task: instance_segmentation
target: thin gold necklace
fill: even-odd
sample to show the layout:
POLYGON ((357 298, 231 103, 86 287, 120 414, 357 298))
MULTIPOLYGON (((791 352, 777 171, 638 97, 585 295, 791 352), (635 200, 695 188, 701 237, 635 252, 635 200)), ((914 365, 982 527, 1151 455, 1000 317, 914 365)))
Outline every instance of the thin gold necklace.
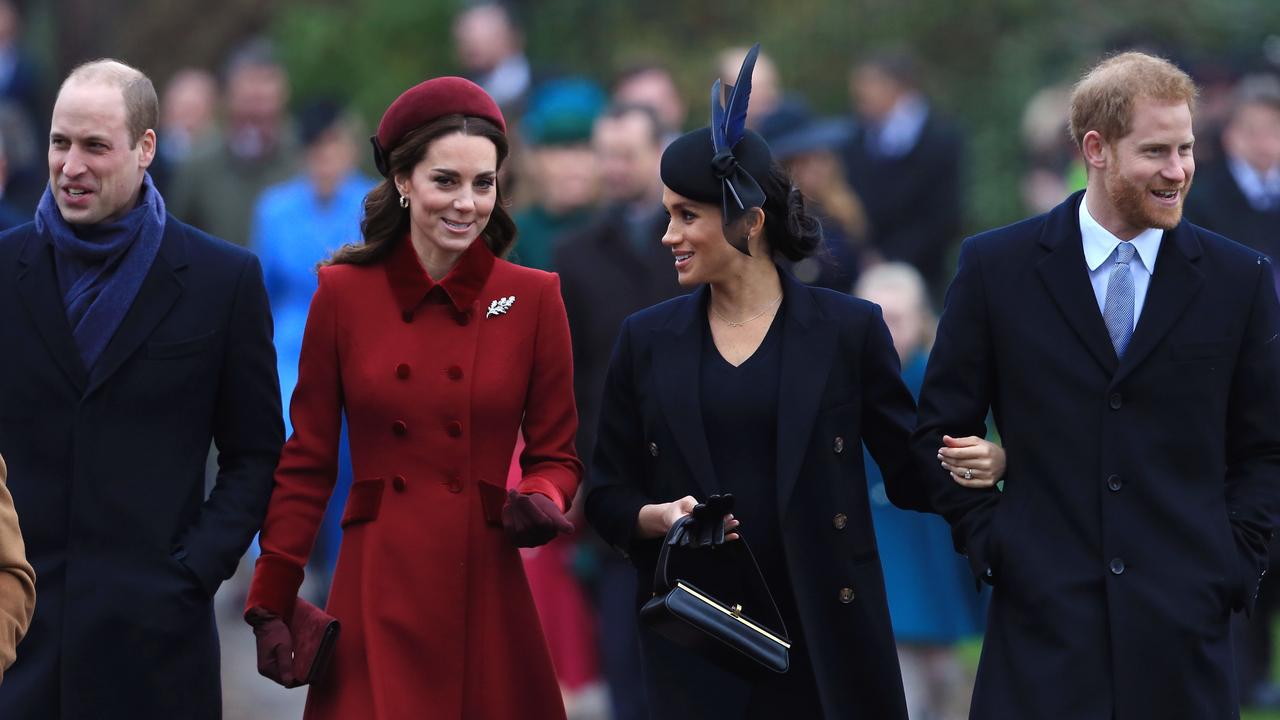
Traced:
POLYGON ((712 313, 730 327, 741 327, 761 317, 766 313, 775 308, 784 297, 780 294, 777 298, 756 314, 742 321, 732 321, 716 310, 713 304, 709 304, 712 313))

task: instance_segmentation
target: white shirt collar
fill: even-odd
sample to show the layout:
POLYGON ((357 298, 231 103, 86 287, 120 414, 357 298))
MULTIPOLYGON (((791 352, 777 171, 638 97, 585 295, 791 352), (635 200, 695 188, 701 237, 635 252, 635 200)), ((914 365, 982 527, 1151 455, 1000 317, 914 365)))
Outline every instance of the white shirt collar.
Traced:
MULTIPOLYGON (((1111 257, 1121 240, 1098 223, 1087 210, 1087 196, 1080 201, 1079 220, 1085 258, 1090 272, 1095 271, 1111 257)), ((1164 231, 1157 228, 1148 228, 1129 241, 1135 248, 1136 254, 1149 274, 1154 274, 1155 263, 1164 231)))
POLYGON ((881 124, 877 137, 877 150, 883 155, 890 157, 901 157, 909 153, 916 145, 928 116, 929 108, 922 96, 916 93, 911 93, 899 99, 881 124))
POLYGON ((1241 158, 1230 156, 1228 160, 1228 167, 1238 186, 1249 202, 1256 209, 1265 210, 1271 208, 1273 200, 1280 192, 1280 167, 1272 167, 1265 173, 1260 173, 1241 158))

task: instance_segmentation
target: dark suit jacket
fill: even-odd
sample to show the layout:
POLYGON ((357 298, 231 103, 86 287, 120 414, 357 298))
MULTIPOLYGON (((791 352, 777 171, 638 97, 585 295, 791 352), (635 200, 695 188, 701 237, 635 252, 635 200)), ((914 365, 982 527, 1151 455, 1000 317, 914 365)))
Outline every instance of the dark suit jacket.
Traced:
POLYGON ((575 396, 579 409, 578 449, 580 458, 589 458, 593 447, 600 400, 611 351, 622 323, 629 314, 681 294, 672 252, 660 243, 668 220, 661 206, 654 205, 652 218, 644 224, 653 241, 638 253, 629 241, 625 208, 615 205, 607 208, 587 227, 568 238, 557 248, 554 265, 561 278, 561 289, 572 335, 575 396))
POLYGON ((869 241, 887 259, 910 263, 920 271, 931 288, 940 292, 951 274, 951 254, 960 236, 963 204, 961 168, 962 142, 959 132, 931 108, 915 146, 902 157, 881 157, 868 150, 865 127, 857 127, 842 153, 848 181, 863 202, 870 222, 869 241))
POLYGON ((933 458, 943 431, 979 435, 992 409, 1009 458, 1003 493, 959 488, 939 470, 930 474, 936 506, 952 523, 958 548, 966 552, 975 572, 995 585, 972 711, 975 718, 1060 718, 1110 720, 1238 717, 1227 617, 1249 603, 1257 587, 1280 498, 1280 313, 1268 263, 1257 253, 1184 221, 1164 235, 1141 316, 1123 361, 1117 361, 1088 277, 1078 227, 1079 192, 1049 213, 965 241, 928 367, 913 444, 919 456, 933 458))
MULTIPOLYGON (((896 351, 876 305, 828 290, 806 287, 784 272, 785 316, 778 395, 777 508, 790 584, 772 591, 793 593, 827 718, 906 718, 901 681, 872 526, 860 444, 864 440, 884 471, 891 498, 900 506, 920 503, 907 449, 914 401, 901 379, 896 351)), ((589 521, 607 541, 629 553, 637 569, 642 598, 648 598, 659 540, 637 540, 633 534, 639 510, 645 504, 672 501, 689 494, 700 499, 718 491, 699 404, 699 376, 708 290, 704 288, 632 315, 623 324, 609 369, 585 511, 589 521)), ((710 673, 690 681, 686 669, 706 666, 643 632, 647 681, 655 717, 736 717, 732 708, 722 705, 727 692, 710 673)))
POLYGON ((55 275, 51 242, 29 223, 0 236, 0 358, 0 450, 10 467, 10 489, 23 524, 28 556, 37 573, 38 602, 33 623, 0 690, 0 715, 7 720, 47 720, 51 718, 219 718, 221 696, 218 646, 210 597, 231 573, 262 521, 283 439, 269 309, 257 258, 168 217, 157 257, 122 324, 91 371, 83 367, 68 324, 55 275), (219 472, 211 496, 205 498, 205 466, 211 440, 219 450, 219 472))

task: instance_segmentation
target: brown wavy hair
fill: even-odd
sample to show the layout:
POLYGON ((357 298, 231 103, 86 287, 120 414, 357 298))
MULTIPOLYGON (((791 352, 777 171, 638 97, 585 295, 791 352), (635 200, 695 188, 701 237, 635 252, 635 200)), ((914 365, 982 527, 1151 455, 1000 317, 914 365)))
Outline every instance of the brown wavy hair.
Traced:
MULTIPOLYGON (((439 118, 409 132, 389 154, 389 175, 366 195, 361 230, 363 242, 344 245, 322 264, 345 264, 366 265, 375 264, 385 259, 409 231, 411 214, 399 205, 400 196, 393 178, 411 174, 414 168, 425 156, 432 142, 438 138, 454 133, 487 138, 493 142, 497 150, 497 170, 501 169, 509 151, 508 141, 504 133, 492 122, 475 116, 450 115, 439 118)), ((493 212, 480 236, 496 256, 503 257, 515 242, 516 226, 506 209, 506 201, 499 183, 497 199, 493 212)))

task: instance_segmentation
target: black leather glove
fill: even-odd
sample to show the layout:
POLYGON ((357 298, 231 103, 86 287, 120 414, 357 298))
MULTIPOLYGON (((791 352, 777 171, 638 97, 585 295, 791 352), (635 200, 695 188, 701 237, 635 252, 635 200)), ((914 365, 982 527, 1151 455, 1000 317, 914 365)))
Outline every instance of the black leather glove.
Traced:
POLYGON ((508 500, 502 511, 502 520, 505 533, 512 543, 518 547, 536 547, 544 544, 555 538, 560 533, 572 533, 575 527, 568 522, 552 500, 541 493, 522 494, 513 489, 508 491, 508 500))
POLYGON ((257 660, 260 674, 287 688, 293 688, 302 685, 293 674, 293 640, 290 630, 281 618, 262 608, 254 607, 245 612, 245 621, 252 625, 257 645, 257 660))
POLYGON ((690 514, 692 519, 686 528, 682 544, 694 548, 708 548, 722 545, 725 541, 725 532, 724 528, 725 516, 731 513, 734 505, 734 495, 726 493, 722 495, 711 495, 704 501, 694 506, 690 514))

